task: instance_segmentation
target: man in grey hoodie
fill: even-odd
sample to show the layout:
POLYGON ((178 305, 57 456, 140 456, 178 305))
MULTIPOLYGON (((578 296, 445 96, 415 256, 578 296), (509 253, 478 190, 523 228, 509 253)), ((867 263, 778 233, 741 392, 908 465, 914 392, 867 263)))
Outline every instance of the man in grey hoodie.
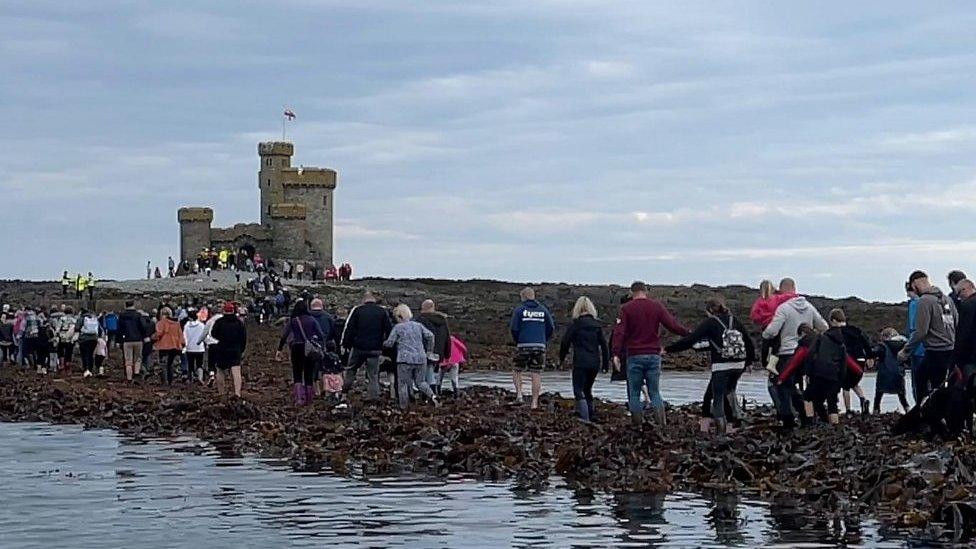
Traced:
MULTIPOLYGON (((785 277, 780 283, 779 294, 790 297, 778 306, 770 323, 762 333, 763 339, 771 340, 780 337, 780 344, 777 363, 785 367, 796 352, 800 339, 797 331, 801 325, 808 325, 819 331, 826 331, 828 325, 816 308, 807 301, 805 297, 797 294, 795 280, 785 277)), ((778 414, 785 428, 789 428, 795 426, 795 413, 800 413, 801 423, 806 421, 805 414, 801 413, 804 408, 803 399, 797 386, 802 378, 802 372, 796 371, 790 379, 776 387, 778 414)))
POLYGON ((919 380, 923 385, 917 388, 915 394, 922 399, 945 382, 952 360, 955 343, 955 334, 958 321, 958 313, 953 300, 944 295, 940 289, 930 283, 927 274, 922 271, 914 271, 909 278, 909 286, 919 295, 915 320, 915 329, 909 340, 897 356, 900 361, 907 361, 919 344, 924 344, 924 355, 921 362, 919 380))

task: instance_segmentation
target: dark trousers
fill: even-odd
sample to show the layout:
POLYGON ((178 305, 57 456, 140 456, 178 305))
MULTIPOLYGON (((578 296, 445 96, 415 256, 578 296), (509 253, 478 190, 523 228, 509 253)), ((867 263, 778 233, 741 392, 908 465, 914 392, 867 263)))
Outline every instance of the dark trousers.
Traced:
POLYGON ((15 353, 13 352, 14 348, 12 344, 4 344, 0 346, 0 364, 13 361, 15 353))
MULTIPOLYGON (((946 379, 952 360, 952 351, 934 351, 926 349, 920 364, 919 369, 920 388, 916 390, 916 402, 919 402, 944 383, 946 379)), ((913 384, 916 378, 913 374, 913 384)))
POLYGON ((186 355, 188 366, 189 373, 191 376, 195 373, 197 369, 203 369, 204 357, 204 352, 187 352, 186 355))
MULTIPOLYGON (((780 420, 786 425, 790 425, 795 423, 795 412, 800 414, 801 418, 805 418, 803 413, 804 407, 804 403, 799 386, 802 382, 802 372, 798 368, 790 377, 781 384, 776 387, 778 395, 779 403, 778 415, 780 420)), ((793 353, 786 355, 780 355, 777 367, 781 372, 793 357, 793 353)))
POLYGON ((598 373, 598 369, 573 368, 572 373, 572 382, 574 397, 577 400, 585 400, 591 407, 593 399, 592 389, 598 373))
POLYGON ((701 413, 702 417, 721 419, 726 419, 732 422, 737 420, 733 399, 736 386, 743 370, 737 369, 732 370, 716 371, 712 373, 703 398, 701 413), (720 407, 721 411, 716 415, 716 410, 720 407))
POLYGON ((162 372, 163 378, 167 385, 172 385, 174 370, 174 362, 179 359, 182 352, 178 349, 159 350, 159 358, 163 367, 162 372))
POLYGON ((315 367, 313 361, 308 358, 305 354, 304 342, 299 344, 294 344, 290 346, 290 355, 292 367, 293 378, 293 382, 297 384, 301 383, 307 386, 313 386, 315 381, 315 367))
POLYGON ((73 341, 68 343, 59 343, 58 348, 58 352, 61 358, 67 363, 71 363, 73 356, 74 345, 73 341))
POLYGON ((94 353, 97 342, 96 340, 84 340, 78 342, 79 350, 84 371, 91 371, 94 367, 94 353))

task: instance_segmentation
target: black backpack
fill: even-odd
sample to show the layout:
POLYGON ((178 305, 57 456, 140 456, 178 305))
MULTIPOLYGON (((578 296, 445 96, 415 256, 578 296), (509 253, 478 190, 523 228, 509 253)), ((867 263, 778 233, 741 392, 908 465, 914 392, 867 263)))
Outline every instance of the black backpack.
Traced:
POLYGON ((842 336, 829 331, 818 336, 811 345, 810 352, 806 362, 807 368, 807 375, 827 379, 833 381, 839 381, 845 368, 847 353, 842 336))

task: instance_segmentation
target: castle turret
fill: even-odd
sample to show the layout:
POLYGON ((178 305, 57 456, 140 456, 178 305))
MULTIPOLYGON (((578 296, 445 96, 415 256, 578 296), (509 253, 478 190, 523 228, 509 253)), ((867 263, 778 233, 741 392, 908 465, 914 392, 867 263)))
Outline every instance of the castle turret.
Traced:
POLYGON ((209 248, 211 244, 211 224, 213 220, 213 209, 204 207, 185 207, 178 210, 178 221, 180 225, 180 253, 181 261, 193 261, 203 248, 209 248))
POLYGON ((309 253, 306 229, 306 209, 303 204, 289 203, 281 203, 270 206, 271 232, 275 259, 307 260, 309 253))
POLYGON ((306 215, 307 239, 310 249, 311 259, 325 267, 333 263, 333 211, 334 206, 333 193, 337 183, 337 172, 333 169, 301 167, 303 168, 288 168, 281 171, 282 186, 285 202, 304 205, 306 215))
POLYGON ((281 173, 285 169, 290 167, 294 148, 293 144, 289 142, 263 142, 257 145, 261 163, 259 173, 260 205, 261 209, 260 216, 261 225, 271 226, 271 209, 272 205, 284 202, 281 173))

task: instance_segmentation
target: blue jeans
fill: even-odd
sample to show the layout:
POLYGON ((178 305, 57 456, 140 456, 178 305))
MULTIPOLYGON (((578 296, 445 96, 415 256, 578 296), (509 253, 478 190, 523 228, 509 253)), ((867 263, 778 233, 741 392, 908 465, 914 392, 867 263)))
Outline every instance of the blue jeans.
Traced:
POLYGON ((639 355, 627 357, 627 371, 628 397, 629 409, 633 413, 642 411, 641 389, 646 384, 651 400, 652 407, 657 410, 664 408, 664 403, 659 389, 661 370, 661 355, 639 355))

